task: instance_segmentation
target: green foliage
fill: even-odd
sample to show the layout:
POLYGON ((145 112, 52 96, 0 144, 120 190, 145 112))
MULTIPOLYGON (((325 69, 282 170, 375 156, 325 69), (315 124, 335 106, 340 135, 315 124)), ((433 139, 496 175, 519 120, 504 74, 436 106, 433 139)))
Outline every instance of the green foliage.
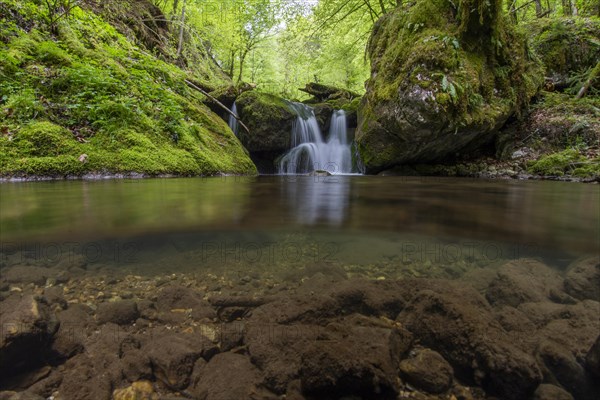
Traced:
POLYGON ((29 120, 34 119, 44 112, 44 108, 39 101, 32 88, 27 88, 10 96, 6 96, 6 102, 4 106, 4 111, 6 118, 20 122, 25 122, 29 120))
POLYGON ((533 48, 541 58, 545 65, 549 75, 558 74, 571 74, 581 72, 594 66, 600 57, 600 18, 596 17, 584 18, 564 18, 545 18, 533 20, 526 25, 526 30, 532 39, 531 43, 533 48))

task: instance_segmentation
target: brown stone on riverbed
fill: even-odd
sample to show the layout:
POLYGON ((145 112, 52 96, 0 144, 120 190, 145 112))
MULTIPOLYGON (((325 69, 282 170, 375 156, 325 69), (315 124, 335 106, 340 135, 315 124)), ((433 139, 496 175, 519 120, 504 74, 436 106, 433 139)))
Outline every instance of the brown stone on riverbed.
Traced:
POLYGON ((472 288, 451 283, 445 283, 420 291, 400 314, 398 318, 423 344, 441 353, 444 358, 450 362, 459 378, 482 386, 487 392, 511 399, 519 399, 531 396, 543 377, 534 358, 514 345, 505 331, 494 318, 488 303, 479 293, 472 288))
POLYGON ((47 268, 27 265, 28 266, 14 266, 5 271, 2 271, 2 279, 9 283, 22 283, 27 284, 32 283, 39 286, 45 284, 47 278, 52 275, 53 271, 47 268))
POLYGON ((565 290, 571 295, 581 300, 589 299, 591 300, 600 301, 600 261, 597 256, 585 259, 576 261, 568 268, 566 278, 564 282, 565 290))
POLYGON ((403 360, 399 365, 401 376, 407 380, 411 384, 418 388, 426 391, 430 393, 441 393, 449 389, 453 379, 453 370, 450 364, 438 353, 429 349, 415 350, 415 354, 410 358, 403 360))
POLYGON ((136 302, 131 300, 120 300, 118 301, 102 303, 98 308, 96 315, 97 315, 97 319, 100 324, 104 324, 109 322, 121 325, 127 325, 132 323, 139 317, 139 313, 136 302))
MULTIPOLYGON (((194 397, 194 399, 203 400, 215 400, 248 399, 259 390, 257 387, 262 380, 260 372, 250 361, 249 357, 242 355, 228 352, 216 355, 205 365, 201 368, 199 380, 189 391, 194 397)), ((271 398, 278 398, 273 395, 271 398)))
POLYGON ((560 387, 550 384, 540 384, 536 390, 533 397, 533 400, 573 400, 573 396, 560 387))
POLYGON ((505 305, 516 307, 522 303, 548 301, 552 297, 565 297, 562 288, 563 282, 561 277, 557 271, 536 260, 528 259, 522 259, 509 262, 498 269, 496 278, 491 283, 487 289, 486 293, 486 297, 491 304, 496 305, 505 305))
POLYGON ((194 365, 200 357, 208 359, 218 352, 218 347, 205 337, 197 333, 180 333, 163 330, 145 344, 142 350, 148 352, 152 365, 152 369, 156 378, 161 381, 171 389, 178 390, 186 388, 189 384, 194 365))
POLYGON ((594 344, 590 350, 587 354, 586 359, 586 366, 588 371, 590 375, 594 376, 596 379, 600 379, 600 337, 599 335, 594 344))
POLYGON ((0 319, 1 323, 0 346, 0 385, 4 385, 4 381, 9 377, 42 365, 44 359, 48 351, 48 346, 58 327, 58 322, 46 304, 29 295, 12 295, 0 303, 0 319))

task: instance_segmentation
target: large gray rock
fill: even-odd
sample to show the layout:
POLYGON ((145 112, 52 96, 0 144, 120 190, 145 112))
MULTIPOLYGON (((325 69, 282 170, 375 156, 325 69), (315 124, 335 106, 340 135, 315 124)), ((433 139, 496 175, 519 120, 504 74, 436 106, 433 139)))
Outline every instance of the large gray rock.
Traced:
POLYGON ((239 116, 244 123, 249 129, 250 133, 246 132, 241 128, 239 134, 240 139, 248 151, 253 152, 283 152, 290 149, 290 141, 292 125, 296 118, 296 114, 293 113, 285 100, 274 95, 252 91, 243 93, 236 101, 239 116))
POLYGON ((240 127, 238 136, 243 145, 249 152, 251 158, 261 173, 275 173, 274 161, 291 148, 291 134, 293 124, 297 117, 291 110, 285 100, 274 95, 252 91, 242 93, 236 101, 239 117, 248 128, 250 133, 240 127))
POLYGON ((453 157, 456 153, 473 151, 493 140, 496 133, 513 114, 522 110, 541 85, 543 77, 541 68, 530 61, 522 38, 514 32, 511 24, 506 23, 498 2, 472 1, 461 0, 456 2, 434 0, 407 3, 386 14, 375 24, 368 48, 371 65, 371 74, 358 115, 357 143, 367 172, 375 173, 402 164, 431 162, 453 157))

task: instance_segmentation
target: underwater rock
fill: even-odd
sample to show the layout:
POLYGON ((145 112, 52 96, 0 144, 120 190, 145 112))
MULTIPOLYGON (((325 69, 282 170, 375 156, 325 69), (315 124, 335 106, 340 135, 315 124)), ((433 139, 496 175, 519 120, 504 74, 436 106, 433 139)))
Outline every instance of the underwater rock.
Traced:
POLYGON ((5 271, 2 271, 1 277, 8 283, 32 283, 39 286, 45 284, 47 279, 55 272, 47 268, 27 265, 22 266, 14 266, 5 271))
POLYGON ((188 334, 165 331, 156 335, 143 349, 148 352, 152 365, 155 377, 163 382, 169 387, 177 390, 186 388, 190 382, 190 378, 195 362, 201 357, 209 358, 217 352, 216 347, 202 336, 192 333, 188 334))
POLYGON ((436 288, 421 290, 398 316, 398 320, 419 339, 422 344, 440 353, 453 367, 458 378, 470 382, 478 382, 487 392, 511 399, 520 399, 531 395, 543 377, 534 358, 516 346, 498 322, 494 320, 490 307, 483 297, 472 288, 447 284, 436 288))
POLYGON ((0 393, 0 400, 45 400, 43 397, 33 394, 25 392, 3 391, 1 392, 0 393))
POLYGON ((157 318, 161 321, 167 323, 179 323, 185 320, 189 317, 196 320, 211 319, 216 317, 216 312, 207 301, 203 299, 201 293, 190 288, 179 285, 169 285, 162 288, 157 295, 155 307, 158 312, 157 318))
POLYGON ((128 381, 133 382, 145 379, 150 379, 153 377, 152 364, 150 358, 146 352, 139 349, 132 349, 121 356, 121 366, 123 375, 128 381))
POLYGON ((91 315, 91 311, 87 306, 75 304, 65 310, 60 312, 57 316, 60 323, 59 329, 54 338, 51 348, 53 355, 59 360, 63 360, 69 358, 82 351, 84 347, 84 338, 88 329, 93 322, 91 315))
POLYGON ((537 359, 541 360, 543 369, 545 382, 556 384, 565 388, 578 399, 591 400, 595 397, 593 394, 592 383, 586 375, 584 367, 578 362, 574 354, 569 351, 559 344, 550 340, 541 342, 537 351, 537 359))
POLYGON ((600 336, 599 336, 592 347, 589 351, 586 356, 586 367, 589 373, 597 379, 600 379, 600 336))
POLYGON ((21 296, 15 294, 0 302, 0 317, 2 331, 0 337, 0 384, 8 377, 23 372, 40 365, 43 361, 48 350, 48 346, 59 325, 54 315, 46 304, 40 302, 30 295, 21 296))
POLYGON ((110 322, 120 325, 127 325, 132 323, 139 317, 139 313, 136 302, 131 300, 120 300, 118 301, 101 303, 96 313, 97 319, 100 324, 104 324, 110 322))
POLYGON ((85 353, 81 353, 70 359, 64 365, 64 376, 58 392, 57 400, 88 400, 92 399, 103 400, 111 400, 112 389, 114 377, 105 372, 114 365, 100 363, 93 357, 89 356, 85 353))
POLYGON ((533 400, 573 400, 573 396, 560 387, 550 384, 540 384, 534 393, 533 400))
POLYGON ((369 318, 354 315, 332 323, 322 329, 319 340, 309 342, 302 350, 299 374, 303 393, 310 397, 322 398, 326 396, 341 397, 345 395, 357 395, 368 398, 375 396, 382 399, 397 397, 396 367, 398 360, 411 344, 412 336, 406 331, 389 326, 384 328, 369 318))
POLYGON ((430 393, 441 393, 449 389, 453 378, 453 370, 450 364, 438 353, 429 349, 418 349, 413 356, 400 362, 399 367, 401 376, 411 384, 430 393))
POLYGON ((591 300, 600 301, 600 260, 596 257, 592 257, 583 260, 579 260, 570 265, 567 270, 567 274, 564 283, 565 290, 574 297, 581 300, 589 299, 591 300))
POLYGON ((558 272, 538 261, 530 259, 522 259, 509 262, 498 269, 497 276, 491 283, 487 289, 486 293, 486 297, 489 302, 495 306, 504 305, 515 307, 522 303, 529 302, 534 302, 549 301, 551 296, 557 297, 562 290, 562 279, 558 272))
POLYGON ((257 387, 260 383, 262 379, 259 370, 252 364, 247 356, 228 352, 219 354, 215 356, 202 368, 198 383, 188 391, 195 396, 194 398, 200 400, 214 400, 247 399, 252 398, 252 394, 257 393, 257 387))
POLYGON ((452 157, 458 152, 472 152, 490 142, 510 117, 521 112, 541 86, 543 79, 542 67, 530 58, 524 40, 504 18, 500 1, 466 0, 455 2, 434 0, 408 3, 386 14, 376 22, 367 48, 371 64, 371 76, 366 85, 366 93, 359 108, 356 138, 361 156, 368 173, 376 173, 400 164, 426 163, 452 157))

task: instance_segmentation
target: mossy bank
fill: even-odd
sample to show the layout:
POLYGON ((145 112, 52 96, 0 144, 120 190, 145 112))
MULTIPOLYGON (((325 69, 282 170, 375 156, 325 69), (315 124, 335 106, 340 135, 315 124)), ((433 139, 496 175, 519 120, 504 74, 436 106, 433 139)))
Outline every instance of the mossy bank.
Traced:
MULTIPOLYGON (((156 14, 161 12, 148 1, 128 1, 128 8, 121 2, 106 2, 99 8, 83 5, 55 20, 53 14, 59 12, 37 2, 8 0, 0 4, 0 177, 76 177, 92 173, 113 174, 174 175, 253 174, 256 170, 247 153, 224 121, 202 104, 204 99, 186 86, 185 79, 201 83, 204 87, 216 87, 230 84, 229 79, 207 58, 197 52, 185 52, 176 57, 171 43, 150 40, 141 10, 156 14), (112 6, 133 10, 119 15, 134 22, 128 25, 109 18, 112 6)), ((165 16, 149 15, 150 19, 160 21, 165 16)))

